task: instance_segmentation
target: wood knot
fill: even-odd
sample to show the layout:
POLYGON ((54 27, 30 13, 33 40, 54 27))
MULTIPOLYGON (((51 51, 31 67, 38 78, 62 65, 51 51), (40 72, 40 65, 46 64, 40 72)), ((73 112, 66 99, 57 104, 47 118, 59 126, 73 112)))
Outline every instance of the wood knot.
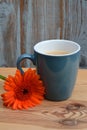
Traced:
POLYGON ((82 104, 76 103, 72 103, 74 104, 70 104, 65 108, 68 110, 74 111, 75 110, 82 110, 86 108, 86 106, 82 104))
POLYGON ((73 126, 74 126, 78 124, 77 120, 73 119, 63 119, 58 122, 64 125, 73 126))

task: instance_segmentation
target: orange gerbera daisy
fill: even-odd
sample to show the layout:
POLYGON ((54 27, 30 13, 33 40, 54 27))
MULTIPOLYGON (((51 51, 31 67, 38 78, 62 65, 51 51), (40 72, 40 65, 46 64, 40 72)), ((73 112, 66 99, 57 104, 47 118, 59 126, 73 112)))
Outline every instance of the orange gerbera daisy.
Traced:
POLYGON ((1 95, 2 97, 3 102, 4 100, 4 105, 13 109, 26 109, 30 107, 32 107, 36 105, 41 103, 41 102, 44 98, 44 87, 42 81, 41 82, 40 77, 36 72, 36 71, 32 69, 28 69, 24 74, 20 74, 22 73, 18 70, 16 71, 15 76, 8 76, 8 79, 7 77, 4 85, 4 89, 7 91, 5 93, 1 95))

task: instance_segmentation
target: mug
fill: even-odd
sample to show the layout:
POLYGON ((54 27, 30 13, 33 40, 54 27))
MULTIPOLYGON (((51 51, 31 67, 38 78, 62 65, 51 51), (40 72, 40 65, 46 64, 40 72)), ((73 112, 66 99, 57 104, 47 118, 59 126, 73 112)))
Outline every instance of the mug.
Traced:
POLYGON ((80 52, 80 45, 77 43, 76 42, 62 39, 52 39, 54 40, 50 40, 42 41, 38 43, 34 46, 34 54, 26 54, 26 53, 21 55, 17 60, 17 67, 23 74, 23 71, 20 64, 22 60, 26 59, 30 59, 35 66, 36 66, 37 72, 40 76, 40 77, 44 84, 46 93, 45 96, 46 99, 53 101, 62 101, 67 99, 71 96, 76 80, 78 70, 79 66, 80 52))

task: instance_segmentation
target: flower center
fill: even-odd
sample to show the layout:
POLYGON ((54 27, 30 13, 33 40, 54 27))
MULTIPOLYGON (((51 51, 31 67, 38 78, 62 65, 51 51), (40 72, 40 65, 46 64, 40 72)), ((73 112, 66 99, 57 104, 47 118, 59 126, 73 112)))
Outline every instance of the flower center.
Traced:
POLYGON ((28 94, 30 92, 26 89, 23 89, 22 91, 24 95, 28 94))

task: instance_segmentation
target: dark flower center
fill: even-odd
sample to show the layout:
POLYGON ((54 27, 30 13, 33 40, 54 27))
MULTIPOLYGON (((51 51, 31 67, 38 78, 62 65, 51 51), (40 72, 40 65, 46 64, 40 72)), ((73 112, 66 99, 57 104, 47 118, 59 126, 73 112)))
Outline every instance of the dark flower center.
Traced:
POLYGON ((26 89, 22 89, 24 90, 22 91, 24 95, 28 94, 30 92, 26 89))

